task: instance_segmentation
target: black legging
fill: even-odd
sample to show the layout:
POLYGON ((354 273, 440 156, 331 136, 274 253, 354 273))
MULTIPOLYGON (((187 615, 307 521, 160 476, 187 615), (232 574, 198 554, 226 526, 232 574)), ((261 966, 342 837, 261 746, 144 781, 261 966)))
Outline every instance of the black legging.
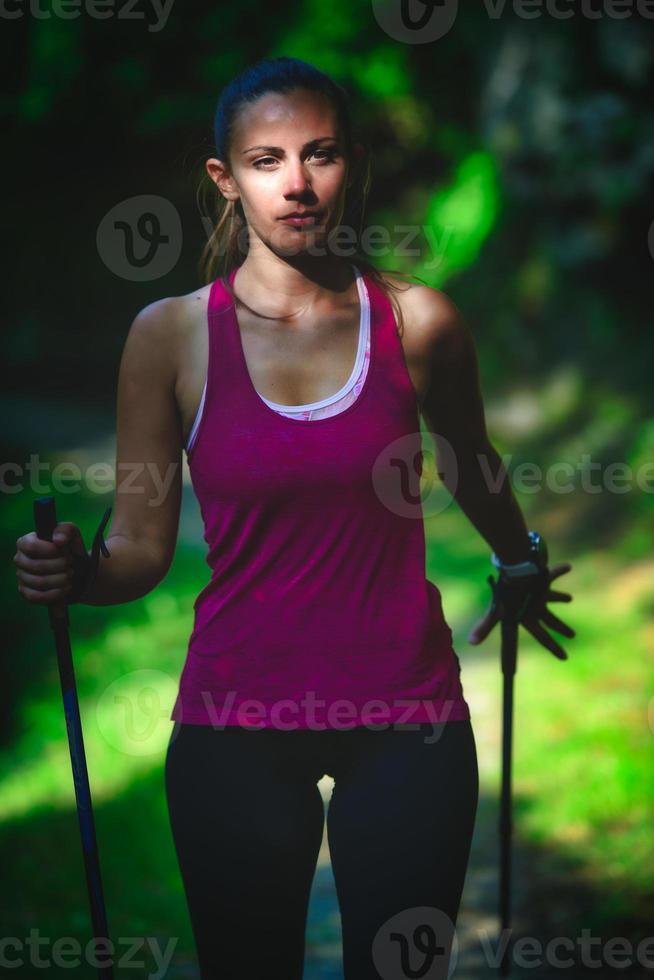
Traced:
POLYGON ((345 980, 376 980, 380 977, 445 977, 467 866, 478 801, 477 752, 471 723, 467 720, 404 726, 290 730, 175 724, 164 762, 167 804, 203 980, 302 980, 307 909, 324 826, 324 806, 317 782, 326 772, 335 779, 327 814, 328 841, 341 917, 345 980))

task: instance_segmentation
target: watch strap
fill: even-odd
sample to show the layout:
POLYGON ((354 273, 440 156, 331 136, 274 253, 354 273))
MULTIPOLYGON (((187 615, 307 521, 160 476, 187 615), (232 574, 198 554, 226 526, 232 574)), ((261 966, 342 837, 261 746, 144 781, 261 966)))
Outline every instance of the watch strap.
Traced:
POLYGON ((536 576, 547 563, 546 556, 546 549, 543 540, 538 532, 529 530, 528 534, 530 541, 530 550, 533 554, 536 560, 528 560, 517 563, 503 563, 493 551, 491 555, 491 561, 495 568, 499 569, 507 578, 516 578, 536 576), (545 560, 543 563, 543 551, 545 560), (539 556, 541 559, 540 563, 538 560, 539 556))

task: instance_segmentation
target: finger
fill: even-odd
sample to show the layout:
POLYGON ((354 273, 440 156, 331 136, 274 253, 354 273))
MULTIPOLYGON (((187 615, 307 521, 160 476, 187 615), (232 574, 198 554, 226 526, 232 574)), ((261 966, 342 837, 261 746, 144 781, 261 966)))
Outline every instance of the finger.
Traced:
POLYGON ((17 550, 17 553, 26 555, 32 559, 56 558, 61 556, 61 549, 54 542, 43 539, 37 537, 34 532, 20 539, 20 546, 17 550))
POLYGON ((25 599, 33 603, 46 605, 66 599, 70 591, 68 587, 59 589, 49 590, 46 592, 35 590, 19 584, 18 590, 25 599))
POLYGON ((469 642, 473 644, 482 642, 491 631, 499 619, 497 612, 494 614, 489 611, 481 620, 477 622, 468 635, 469 642))
POLYGON ((72 561, 70 556, 62 556, 47 558, 42 557, 39 559, 29 557, 20 552, 15 555, 13 560, 16 567, 32 574, 52 574, 64 572, 68 569, 72 569, 72 561))
POLYGON ((545 596, 546 601, 559 601, 570 602, 573 598, 571 594, 550 590, 545 596))
POLYGON ((41 592, 65 587, 68 584, 72 582, 72 571, 50 575, 34 575, 28 572, 22 571, 16 574, 22 584, 35 591, 41 592))
POLYGON ((85 553, 85 549, 80 530, 73 522, 61 522, 57 527, 53 533, 53 541, 57 544, 60 549, 69 550, 76 555, 81 555, 85 553))
POLYGON ((560 633, 571 638, 575 636, 576 634, 574 629, 563 622, 549 610, 545 609, 539 613, 540 618, 544 621, 546 625, 560 633))
POLYGON ((523 621, 522 624, 533 637, 557 657, 558 659, 567 660, 568 658, 567 654, 545 630, 536 623, 523 621))
POLYGON ((570 571, 573 566, 569 563, 563 563, 551 567, 549 570, 550 580, 552 580, 557 577, 570 571))

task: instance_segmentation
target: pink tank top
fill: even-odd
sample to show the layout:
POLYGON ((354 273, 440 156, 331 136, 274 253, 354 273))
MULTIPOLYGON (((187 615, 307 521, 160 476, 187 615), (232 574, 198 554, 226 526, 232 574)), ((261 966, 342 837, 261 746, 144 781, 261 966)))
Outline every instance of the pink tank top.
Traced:
POLYGON ((362 312, 357 360, 369 348, 369 360, 355 367, 344 392, 350 403, 341 408, 343 391, 324 401, 340 409, 329 414, 290 417, 295 408, 311 413, 328 405, 274 407, 255 390, 247 369, 235 307, 220 277, 211 286, 208 308, 209 351, 206 388, 187 450, 189 471, 202 514, 211 577, 194 602, 194 622, 171 719, 190 724, 316 729, 469 719, 470 713, 461 688, 460 667, 437 587, 426 578, 424 526, 417 482, 423 464, 416 393, 407 370, 391 304, 379 286, 355 267, 362 312), (413 494, 411 507, 401 506, 406 492, 413 494))
MULTIPOLYGON (((367 293, 363 283, 363 278, 357 267, 353 265, 357 283, 360 303, 360 317, 358 349, 353 370, 348 380, 341 390, 320 401, 302 405, 290 406, 277 403, 259 395, 265 403, 277 412, 291 418, 307 419, 321 418, 333 415, 343 410, 356 399, 363 385, 368 368, 370 355, 370 307, 367 293)), ((186 447, 187 454, 191 450, 203 415, 206 396, 207 384, 206 379, 200 402, 193 425, 190 432, 186 447)))

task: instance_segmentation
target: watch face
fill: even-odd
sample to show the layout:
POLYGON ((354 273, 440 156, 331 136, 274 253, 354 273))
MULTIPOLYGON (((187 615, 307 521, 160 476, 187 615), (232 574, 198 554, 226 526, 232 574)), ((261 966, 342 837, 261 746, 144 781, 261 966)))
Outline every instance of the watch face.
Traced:
POLYGON ((532 537, 534 558, 538 563, 540 567, 545 567, 548 563, 548 552, 546 543, 542 536, 536 532, 531 532, 530 537, 532 537))

